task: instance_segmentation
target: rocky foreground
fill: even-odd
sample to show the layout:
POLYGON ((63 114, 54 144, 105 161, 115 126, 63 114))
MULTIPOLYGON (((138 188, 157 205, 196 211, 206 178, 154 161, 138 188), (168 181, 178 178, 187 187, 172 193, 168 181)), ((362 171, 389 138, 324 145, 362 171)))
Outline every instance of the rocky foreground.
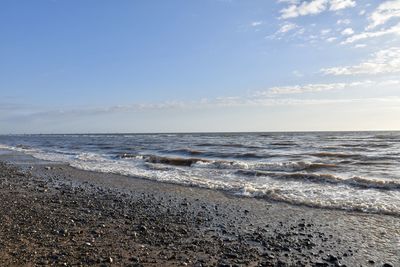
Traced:
MULTIPOLYGON (((370 231, 355 231, 354 227, 365 227, 372 223, 381 224, 377 217, 351 215, 341 212, 330 217, 328 211, 315 218, 315 210, 303 208, 286 210, 286 205, 269 204, 265 201, 231 197, 201 189, 191 189, 139 180, 127 187, 128 177, 115 178, 117 186, 108 186, 113 176, 74 170, 68 166, 58 165, 47 166, 39 164, 22 168, 0 162, 0 266, 34 266, 38 265, 85 266, 89 265, 106 266, 290 266, 397 266, 396 247, 385 249, 385 244, 363 245, 363 239, 370 231), (343 232, 344 227, 349 228, 348 233, 343 232)), ((389 218, 390 223, 398 223, 398 218, 389 218)), ((391 240, 392 236, 383 237, 379 240, 391 240)))

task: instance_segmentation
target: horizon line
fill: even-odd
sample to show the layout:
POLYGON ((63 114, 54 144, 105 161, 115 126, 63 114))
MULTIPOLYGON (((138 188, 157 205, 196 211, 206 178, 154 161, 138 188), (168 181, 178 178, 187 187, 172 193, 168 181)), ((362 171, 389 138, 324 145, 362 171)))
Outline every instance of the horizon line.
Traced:
POLYGON ((10 133, 0 134, 0 136, 11 135, 140 135, 163 134, 239 134, 251 134, 274 133, 328 133, 333 132, 331 133, 345 132, 349 133, 354 132, 400 132, 400 128, 396 130, 294 130, 284 131, 280 130, 276 131, 209 131, 199 132, 201 131, 195 132, 92 132, 70 133, 10 133))

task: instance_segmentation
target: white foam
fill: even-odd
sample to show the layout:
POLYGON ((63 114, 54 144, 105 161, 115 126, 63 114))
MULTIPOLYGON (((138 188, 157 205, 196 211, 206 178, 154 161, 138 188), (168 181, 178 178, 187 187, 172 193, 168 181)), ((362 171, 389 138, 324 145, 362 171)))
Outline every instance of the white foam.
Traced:
MULTIPOLYGON (((308 182, 303 179, 277 179, 267 176, 247 176, 238 174, 236 169, 264 168, 270 170, 291 170, 305 166, 309 166, 309 163, 250 163, 242 162, 224 163, 218 162, 218 168, 215 162, 199 162, 190 167, 171 166, 159 164, 146 163, 142 157, 126 159, 113 159, 94 153, 80 153, 76 155, 71 155, 53 152, 45 152, 38 149, 13 147, 0 144, 0 149, 6 149, 26 153, 43 160, 57 161, 66 163, 79 169, 132 176, 164 182, 195 186, 228 191, 241 196, 266 198, 298 205, 304 205, 323 208, 330 208, 389 214, 400 215, 400 190, 391 190, 390 186, 387 191, 368 187, 372 185, 393 186, 394 181, 385 181, 362 178, 345 179, 333 175, 335 183, 308 182), (355 187, 350 183, 362 183, 366 188, 355 187), (340 182, 347 181, 347 183, 340 182)), ((326 175, 321 177, 328 180, 326 175)))
POLYGON ((305 170, 310 168, 329 167, 333 167, 336 165, 330 164, 321 164, 309 162, 301 161, 293 162, 295 161, 283 162, 256 162, 234 161, 213 161, 205 162, 199 161, 192 165, 199 168, 218 168, 233 169, 231 168, 249 170, 272 171, 284 171, 288 172, 295 171, 300 171, 305 170))

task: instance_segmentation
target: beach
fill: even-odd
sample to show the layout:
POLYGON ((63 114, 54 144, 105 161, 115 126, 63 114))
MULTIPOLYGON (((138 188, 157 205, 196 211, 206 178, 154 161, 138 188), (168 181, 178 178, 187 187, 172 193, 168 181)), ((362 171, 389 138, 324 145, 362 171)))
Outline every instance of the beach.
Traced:
POLYGON ((295 206, 269 200, 235 196, 222 191, 183 186, 170 183, 164 183, 115 174, 84 171, 62 164, 40 160, 20 153, 12 152, 0 154, 0 218, 2 223, 0 227, 0 266, 13 266, 59 265, 64 266, 108 265, 121 266, 398 266, 400 262, 400 218, 394 216, 295 206))
POLYGON ((22 0, 3 1, 0 10, 1 39, 0 90, 0 266, 101 266, 286 267, 400 267, 400 0, 296 0, 120 1, 22 0))

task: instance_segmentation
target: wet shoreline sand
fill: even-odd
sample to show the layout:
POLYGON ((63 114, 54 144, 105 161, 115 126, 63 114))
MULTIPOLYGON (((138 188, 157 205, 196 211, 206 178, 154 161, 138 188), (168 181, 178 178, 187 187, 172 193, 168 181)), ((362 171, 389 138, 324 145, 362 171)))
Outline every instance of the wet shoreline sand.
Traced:
POLYGON ((400 265, 400 218, 383 215, 308 208, 263 200, 234 196, 218 191, 168 184, 112 174, 91 172, 75 169, 66 165, 34 160, 30 157, 14 153, 0 155, 0 161, 14 164, 0 164, 0 266, 19 265, 33 266, 38 265, 76 266, 84 265, 147 266, 328 266, 381 266, 386 263, 396 266, 400 265))

